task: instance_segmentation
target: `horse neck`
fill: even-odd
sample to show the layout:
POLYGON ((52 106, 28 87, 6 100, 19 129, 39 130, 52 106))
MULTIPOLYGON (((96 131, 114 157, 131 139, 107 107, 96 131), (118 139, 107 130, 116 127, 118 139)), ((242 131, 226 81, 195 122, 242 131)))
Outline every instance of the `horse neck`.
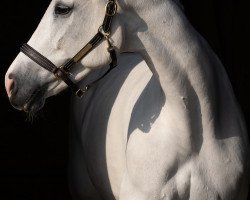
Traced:
MULTIPOLYGON (((211 121, 216 112, 217 92, 216 95, 214 89, 219 80, 218 73, 222 76, 223 85, 230 85, 224 72, 221 63, 204 40, 193 28, 186 18, 179 6, 171 1, 166 0, 152 7, 145 12, 142 9, 137 11, 138 16, 137 20, 141 20, 142 27, 136 29, 132 28, 127 35, 129 40, 133 41, 133 43, 127 42, 129 51, 133 49, 141 53, 154 74, 158 79, 168 103, 176 112, 180 112, 188 124, 191 119, 197 120, 195 115, 200 117, 201 113, 203 117, 207 118, 206 121, 211 121), (130 34, 134 30, 138 32, 130 34), (133 35, 137 37, 132 39, 133 35)), ((228 87, 228 95, 231 89, 228 87)))

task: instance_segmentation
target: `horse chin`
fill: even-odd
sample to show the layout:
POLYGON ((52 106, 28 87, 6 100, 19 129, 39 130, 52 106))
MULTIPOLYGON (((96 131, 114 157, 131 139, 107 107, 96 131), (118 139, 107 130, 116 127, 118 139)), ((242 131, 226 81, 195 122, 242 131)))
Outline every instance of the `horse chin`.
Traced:
POLYGON ((46 101, 40 101, 32 104, 26 103, 23 108, 23 111, 27 113, 31 113, 33 114, 40 110, 42 110, 40 109, 44 106, 44 102, 46 101))
POLYGON ((22 110, 27 113, 33 113, 33 114, 40 110, 44 105, 45 101, 44 93, 46 92, 40 90, 35 92, 30 96, 29 100, 28 98, 27 100, 23 106, 22 110))

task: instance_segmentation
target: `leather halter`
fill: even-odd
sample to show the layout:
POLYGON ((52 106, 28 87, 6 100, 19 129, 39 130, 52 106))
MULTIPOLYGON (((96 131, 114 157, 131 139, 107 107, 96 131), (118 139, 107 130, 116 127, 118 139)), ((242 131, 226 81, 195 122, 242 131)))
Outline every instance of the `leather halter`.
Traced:
POLYGON ((105 17, 103 23, 98 30, 97 34, 72 58, 60 67, 55 66, 52 62, 37 51, 33 48, 27 44, 23 44, 23 46, 19 50, 39 65, 47 70, 51 72, 59 79, 65 82, 72 90, 78 97, 82 97, 85 92, 94 84, 108 74, 113 68, 117 66, 117 59, 115 50, 113 46, 110 41, 110 35, 112 20, 117 11, 117 7, 116 0, 109 0, 106 6, 106 10, 105 17), (70 71, 75 64, 79 62, 90 52, 103 41, 104 38, 108 42, 108 46, 107 51, 109 52, 111 60, 109 70, 101 77, 95 81, 90 84, 85 86, 83 90, 78 87, 76 83, 73 82, 70 78, 70 71))

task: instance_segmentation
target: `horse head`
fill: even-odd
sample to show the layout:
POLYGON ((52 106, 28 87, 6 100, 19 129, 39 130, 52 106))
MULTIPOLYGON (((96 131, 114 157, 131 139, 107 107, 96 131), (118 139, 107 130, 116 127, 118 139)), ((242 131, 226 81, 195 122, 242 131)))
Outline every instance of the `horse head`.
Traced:
MULTIPOLYGON (((27 43, 58 67, 71 58, 79 50, 97 33, 105 15, 105 10, 106 0, 66 0, 60 1, 56 0, 52 0, 40 23, 30 39, 27 43)), ((52 73, 41 67, 36 63, 30 59, 21 52, 13 62, 6 73, 5 80, 6 90, 11 103, 16 109, 23 110, 30 112, 39 110, 43 105, 47 97, 57 94, 68 86, 64 82, 57 79, 52 73)), ((99 68, 109 62, 109 55, 107 52, 107 46, 106 42, 101 42, 88 56, 79 62, 70 73, 73 80, 77 82, 87 75, 92 69, 99 68)), ((118 14, 112 23, 112 30, 111 35, 117 49, 120 48, 122 41, 122 30, 118 23, 118 14)))

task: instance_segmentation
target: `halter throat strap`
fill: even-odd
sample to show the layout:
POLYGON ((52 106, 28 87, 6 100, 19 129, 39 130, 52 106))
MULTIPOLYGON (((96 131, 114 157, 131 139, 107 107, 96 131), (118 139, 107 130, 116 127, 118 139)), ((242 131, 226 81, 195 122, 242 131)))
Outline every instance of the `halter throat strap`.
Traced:
POLYGON ((106 11, 103 23, 99 28, 97 33, 78 53, 72 58, 64 64, 62 66, 58 67, 52 63, 52 62, 37 51, 28 44, 23 44, 19 50, 27 56, 32 60, 45 69, 51 72, 59 79, 65 82, 78 97, 82 97, 84 94, 92 86, 105 76, 114 68, 117 66, 117 60, 116 53, 114 47, 110 41, 110 35, 112 20, 115 15, 117 11, 117 7, 116 0, 109 0, 106 6, 106 11), (95 81, 88 85, 86 85, 84 89, 80 89, 70 78, 70 74, 69 72, 75 64, 79 62, 101 43, 104 39, 107 41, 108 45, 107 51, 109 52, 111 61, 109 70, 101 77, 95 81))

